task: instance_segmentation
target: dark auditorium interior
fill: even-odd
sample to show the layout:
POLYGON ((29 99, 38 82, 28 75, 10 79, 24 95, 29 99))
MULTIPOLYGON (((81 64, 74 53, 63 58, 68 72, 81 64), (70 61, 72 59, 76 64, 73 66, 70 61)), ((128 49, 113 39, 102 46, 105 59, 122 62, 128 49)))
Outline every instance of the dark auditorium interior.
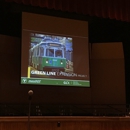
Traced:
POLYGON ((26 129, 30 130, 30 128, 33 130, 42 129, 42 128, 51 130, 62 129, 72 130, 77 128, 77 130, 92 129, 108 130, 113 128, 113 130, 117 129, 126 130, 130 128, 130 118, 129 120, 130 112, 130 66, 130 17, 129 0, 57 0, 0 0, 0 57, 1 61, 0 68, 0 110, 0 130, 16 129, 17 128, 26 129), (45 85, 41 86, 33 85, 20 85, 21 54, 22 24, 22 12, 25 12, 37 14, 84 21, 88 21, 88 42, 90 46, 89 50, 90 56, 90 74, 91 84, 90 88, 58 86, 49 86, 45 85), (34 93, 30 102, 28 92, 28 91, 33 89, 34 93), (17 121, 17 124, 13 123, 17 121), (32 121, 30 125, 30 120, 32 121))

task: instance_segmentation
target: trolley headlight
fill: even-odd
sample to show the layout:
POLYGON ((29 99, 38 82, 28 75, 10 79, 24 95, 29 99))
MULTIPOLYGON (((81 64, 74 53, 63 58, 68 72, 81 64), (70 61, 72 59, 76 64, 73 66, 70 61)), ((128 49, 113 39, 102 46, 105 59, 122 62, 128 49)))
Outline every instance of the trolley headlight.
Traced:
POLYGON ((61 59, 61 64, 63 64, 63 61, 61 59))
POLYGON ((48 59, 47 58, 46 63, 48 63, 48 59))

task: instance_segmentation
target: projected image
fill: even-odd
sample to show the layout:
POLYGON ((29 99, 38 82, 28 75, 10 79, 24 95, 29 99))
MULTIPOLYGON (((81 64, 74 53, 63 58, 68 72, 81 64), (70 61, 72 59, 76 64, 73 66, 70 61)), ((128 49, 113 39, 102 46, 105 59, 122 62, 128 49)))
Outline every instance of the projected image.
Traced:
POLYGON ((73 52, 72 39, 71 37, 67 37, 50 35, 35 33, 30 33, 30 40, 29 57, 28 76, 29 77, 48 77, 53 78, 58 76, 58 72, 63 72, 72 73, 73 71, 73 52))
POLYGON ((78 86, 89 86, 89 68, 88 55, 88 51, 86 51, 87 43, 86 45, 87 38, 85 37, 76 37, 72 36, 60 35, 46 33, 42 33, 34 32, 29 30, 25 30, 23 31, 22 58, 21 83, 24 84, 29 84, 50 85, 57 85, 78 86))
POLYGON ((22 60, 21 83, 24 84, 54 85, 58 85, 79 86, 89 86, 89 64, 87 56, 88 56, 88 52, 86 51, 87 43, 86 45, 87 38, 62 35, 57 35, 46 33, 41 33, 35 32, 28 30, 24 30, 23 33, 22 60))

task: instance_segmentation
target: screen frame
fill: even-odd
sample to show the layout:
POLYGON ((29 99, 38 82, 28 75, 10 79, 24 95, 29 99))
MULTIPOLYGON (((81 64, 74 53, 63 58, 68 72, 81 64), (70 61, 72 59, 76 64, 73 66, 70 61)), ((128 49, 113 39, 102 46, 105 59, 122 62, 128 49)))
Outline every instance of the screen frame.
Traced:
MULTIPOLYGON (((90 88, 91 87, 91 83, 90 72, 90 53, 89 48, 90 50, 89 45, 89 43, 87 43, 88 44, 88 48, 87 52, 88 50, 88 55, 89 69, 89 86, 82 86, 74 85, 76 86, 72 85, 64 85, 66 86, 79 87, 81 88, 82 87, 90 88)), ((85 21, 78 20, 72 19, 63 18, 50 16, 52 17, 55 19, 56 18, 63 20, 65 19, 68 20, 76 21, 81 22, 85 22, 87 25, 87 29, 88 27, 88 23, 89 22, 85 21)), ((41 17, 41 16, 44 16, 42 15, 29 13, 24 12, 23 11, 22 16, 24 15, 28 16, 33 17, 33 15, 37 15, 41 17)), ((63 85, 55 85, 41 84, 43 85, 47 86, 45 85, 50 86, 65 86, 63 85)), ((27 84, 26 85, 37 85, 39 86, 39 84, 27 84)), ((87 32, 87 39, 88 37, 88 30, 84 30, 87 32)), ((44 15, 45 17, 51 17, 47 15, 46 15, 44 15)), ((43 31, 35 31, 38 32, 42 32, 43 34, 43 31)), ((23 24, 22 25, 22 31, 23 29, 23 24)), ((21 48, 21 53, 22 51, 22 46, 21 48)), ((24 84, 20 84, 23 85, 25 85, 26 84, 24 84)), ((64 35, 62 34, 61 34, 59 35, 64 35)), ((22 21, 23 22, 23 18, 22 21)), ((33 30, 34 32, 34 29, 33 30)), ((22 55, 21 56, 22 58, 22 55)))

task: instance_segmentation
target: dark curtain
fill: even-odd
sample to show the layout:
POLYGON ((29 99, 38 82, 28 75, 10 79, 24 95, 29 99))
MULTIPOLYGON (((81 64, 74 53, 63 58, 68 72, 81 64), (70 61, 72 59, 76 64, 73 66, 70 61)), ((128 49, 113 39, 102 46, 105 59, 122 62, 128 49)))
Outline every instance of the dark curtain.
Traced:
POLYGON ((100 17, 105 18, 115 19, 118 20, 125 21, 129 22, 130 20, 130 11, 129 7, 130 3, 130 0, 4 0, 7 2, 15 2, 19 4, 23 4, 27 5, 38 6, 42 8, 45 8, 58 10, 70 12, 75 12, 75 13, 87 15, 100 17))

